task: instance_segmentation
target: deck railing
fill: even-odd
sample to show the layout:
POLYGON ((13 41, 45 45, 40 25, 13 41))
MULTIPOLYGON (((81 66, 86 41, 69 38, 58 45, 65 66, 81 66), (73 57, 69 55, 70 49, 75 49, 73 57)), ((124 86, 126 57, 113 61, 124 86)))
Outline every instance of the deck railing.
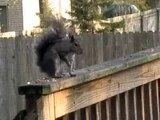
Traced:
POLYGON ((160 68, 160 47, 156 47, 156 48, 143 51, 124 57, 114 60, 102 63, 103 64, 96 65, 77 71, 77 76, 70 78, 70 77, 55 81, 48 81, 41 83, 33 83, 19 86, 19 93, 26 96, 26 108, 28 112, 27 114, 35 109, 38 120, 160 120, 160 68))

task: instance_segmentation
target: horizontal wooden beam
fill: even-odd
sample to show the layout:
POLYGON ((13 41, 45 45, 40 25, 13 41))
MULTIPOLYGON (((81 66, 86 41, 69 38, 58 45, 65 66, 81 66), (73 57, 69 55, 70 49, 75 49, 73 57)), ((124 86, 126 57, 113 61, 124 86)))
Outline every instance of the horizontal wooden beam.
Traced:
POLYGON ((156 80, 160 78, 160 59, 159 59, 148 63, 131 68, 102 78, 96 80, 85 84, 80 85, 70 88, 54 93, 53 93, 55 97, 55 106, 56 104, 55 110, 55 114, 56 118, 60 117, 66 114, 77 110, 86 107, 104 100, 112 97, 119 94, 150 82, 156 80))
MULTIPOLYGON (((114 60, 106 62, 105 62, 102 64, 96 65, 86 68, 76 71, 77 75, 76 77, 72 77, 60 79, 57 79, 57 82, 51 82, 28 84, 23 85, 19 86, 19 94, 48 94, 66 89, 72 87, 83 84, 93 81, 97 80, 95 79, 100 79, 113 74, 138 66, 146 63, 151 62, 155 60, 160 59, 160 46, 153 49, 149 49, 145 51, 141 51, 141 52, 124 57, 114 60)), ((55 80, 51 80, 49 81, 53 81, 55 80)))

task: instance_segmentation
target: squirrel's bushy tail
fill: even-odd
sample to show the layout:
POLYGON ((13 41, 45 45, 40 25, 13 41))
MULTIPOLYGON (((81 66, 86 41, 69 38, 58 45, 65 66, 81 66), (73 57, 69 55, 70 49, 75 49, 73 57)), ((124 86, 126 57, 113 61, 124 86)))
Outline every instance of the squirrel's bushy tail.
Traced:
POLYGON ((43 71, 45 72, 45 68, 43 69, 43 59, 44 55, 49 47, 52 45, 54 45, 57 41, 66 36, 66 30, 64 24, 64 22, 63 21, 54 19, 52 22, 52 23, 48 29, 42 33, 42 35, 38 43, 35 48, 35 52, 37 56, 37 64, 40 68, 42 72, 43 71))

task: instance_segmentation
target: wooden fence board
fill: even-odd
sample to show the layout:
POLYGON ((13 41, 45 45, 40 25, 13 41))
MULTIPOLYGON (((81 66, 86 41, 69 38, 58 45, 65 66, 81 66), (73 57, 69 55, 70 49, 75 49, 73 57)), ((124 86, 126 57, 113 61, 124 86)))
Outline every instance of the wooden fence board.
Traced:
POLYGON ((17 112, 17 100, 16 100, 18 96, 18 92, 16 90, 16 72, 15 67, 16 69, 15 53, 15 46, 14 42, 15 42, 14 40, 10 38, 9 40, 8 38, 9 44, 6 40, 5 42, 7 42, 6 47, 7 47, 6 51, 7 49, 7 55, 6 53, 7 57, 6 55, 7 59, 7 74, 8 72, 7 77, 7 87, 8 91, 7 89, 8 93, 7 91, 8 97, 9 112, 9 116, 10 114, 9 119, 12 119, 17 112))
POLYGON ((137 96, 136 92, 137 94, 137 89, 133 89, 133 98, 134 104, 133 102, 134 106, 134 113, 135 117, 134 115, 135 119, 136 120, 138 120, 137 113, 137 96))
POLYGON ((126 117, 125 115, 126 120, 129 120, 129 93, 128 92, 129 91, 125 92, 125 111, 126 117))
POLYGON ((95 35, 95 36, 94 40, 95 38, 95 42, 94 46, 95 44, 95 49, 94 50, 95 56, 94 57, 96 58, 92 58, 96 60, 95 63, 95 64, 99 64, 103 63, 104 59, 103 56, 104 58, 103 53, 104 55, 103 46, 103 35, 102 34, 99 34, 95 35))
POLYGON ((119 33, 114 35, 115 45, 114 52, 115 50, 114 55, 115 56, 113 57, 118 58, 121 56, 122 58, 123 54, 123 47, 125 46, 122 46, 122 42, 124 45, 124 40, 122 40, 122 35, 119 33))
POLYGON ((111 118, 110 103, 110 99, 106 100, 106 116, 107 120, 110 120, 111 118))
POLYGON ((120 108, 120 95, 117 95, 116 98, 116 120, 120 120, 120 111, 121 113, 120 108))
POLYGON ((125 51, 126 54, 123 56, 127 55, 135 53, 134 52, 134 34, 130 32, 131 33, 125 34, 126 36, 126 40, 124 40, 128 43, 127 44, 125 48, 126 53, 125 51))
POLYGON ((101 102, 100 102, 96 104, 96 120, 102 120, 101 107, 101 102))
POLYGON ((0 43, 0 49, 1 47, 0 53, 0 57, 1 55, 0 60, 0 66, 1 64, 0 71, 1 71, 0 74, 1 75, 0 80, 0 109, 1 113, 0 111, 0 116, 2 116, 2 119, 6 120, 10 118, 9 117, 8 112, 9 114, 8 107, 9 107, 8 104, 8 97, 6 93, 7 89, 7 81, 8 81, 6 77, 6 73, 7 73, 6 69, 6 65, 5 60, 6 62, 6 57, 5 55, 6 51, 5 47, 6 47, 4 38, 3 41, 1 38, 0 43))
POLYGON ((108 33, 110 34, 104 34, 103 37, 103 49, 104 53, 103 51, 104 61, 111 60, 113 58, 114 50, 115 46, 114 48, 114 42, 115 42, 114 38, 114 34, 112 33, 108 33))
POLYGON ((50 94, 52 95, 50 95, 46 97, 40 98, 37 103, 38 109, 37 107, 38 113, 38 117, 39 115, 38 120, 55 120, 55 114, 53 113, 55 113, 54 109, 55 111, 54 100, 54 95, 50 94))

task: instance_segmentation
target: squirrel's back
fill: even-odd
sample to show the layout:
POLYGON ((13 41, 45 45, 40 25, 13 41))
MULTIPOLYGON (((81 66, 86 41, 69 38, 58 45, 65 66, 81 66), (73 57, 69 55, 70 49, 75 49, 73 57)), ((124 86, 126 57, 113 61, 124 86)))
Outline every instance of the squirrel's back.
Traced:
POLYGON ((49 27, 51 28, 49 28, 42 33, 42 35, 38 41, 37 45, 35 47, 35 52, 37 56, 37 64, 40 68, 43 72, 44 71, 42 66, 43 62, 43 59, 44 55, 49 48, 51 46, 52 46, 58 41, 62 38, 65 37, 66 33, 66 28, 65 30, 64 23, 62 21, 58 20, 53 20, 52 25, 49 27))

